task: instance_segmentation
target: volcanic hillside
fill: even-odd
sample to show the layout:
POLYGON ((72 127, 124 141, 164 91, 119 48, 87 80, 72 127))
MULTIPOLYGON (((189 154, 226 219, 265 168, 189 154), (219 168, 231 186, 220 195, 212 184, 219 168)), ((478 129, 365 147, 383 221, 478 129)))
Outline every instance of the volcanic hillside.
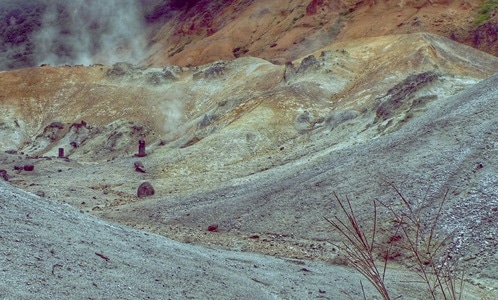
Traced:
MULTIPOLYGON (((355 270, 336 266, 347 264, 345 253, 338 248, 344 239, 325 219, 341 213, 334 195, 349 199, 364 229, 373 227, 372 201, 376 199, 397 210, 402 202, 398 190, 428 225, 437 217, 434 237, 439 241, 452 237, 444 243, 446 254, 464 271, 468 299, 495 299, 498 280, 498 131, 497 82, 498 58, 444 36, 431 33, 432 22, 407 23, 407 16, 432 20, 439 13, 456 13, 450 27, 476 13, 479 2, 423 1, 394 5, 387 1, 332 4, 326 1, 289 1, 288 7, 254 1, 233 1, 222 7, 215 1, 172 1, 153 5, 147 13, 151 37, 147 59, 142 65, 123 62, 85 66, 40 66, 0 72, 0 168, 7 183, 1 185, 2 226, 0 251, 5 257, 0 276, 20 279, 16 285, 0 284, 0 296, 29 297, 42 291, 63 297, 76 288, 79 296, 92 297, 85 285, 91 286, 96 295, 105 295, 98 277, 118 298, 157 297, 158 284, 171 289, 170 298, 186 297, 295 299, 351 297, 361 299, 358 287, 351 279, 342 291, 335 286, 355 270), (169 270, 176 267, 171 260, 187 268, 175 281, 157 275, 161 266, 169 270), (377 26, 380 12, 399 12, 403 25, 389 20, 377 26), (138 198, 137 187, 148 181, 155 193, 138 198), (146 141, 146 156, 137 155, 139 140, 146 141), (334 24, 340 28, 326 40, 324 30, 334 24), (189 24, 202 12, 207 25, 189 24), (199 289, 188 289, 189 278, 197 276, 199 289), (75 276, 91 271, 94 277, 80 275, 81 285, 75 286, 75 276), (135 274, 146 274, 142 283, 133 285, 135 274), (90 250, 92 259, 83 263, 84 250, 90 250), (334 282, 323 279, 335 272, 339 275, 334 282), (64 248, 72 255, 55 255, 64 248), (23 284, 33 287, 26 292, 20 291, 23 284), (306 14, 290 25, 300 11, 306 14), (177 28, 190 28, 188 33, 179 33, 177 28), (127 285, 132 293, 117 289, 127 285), (74 253, 78 264, 70 262, 74 253), (213 278, 211 287, 205 278, 213 278)), ((415 283, 413 257, 401 250, 389 258, 389 283, 395 296, 406 295, 407 299, 420 299, 421 287, 415 283)), ((389 245, 399 240, 393 229, 394 219, 387 209, 379 212, 375 257, 381 261, 389 245)), ((366 293, 373 296, 375 290, 368 284, 366 293)))
POLYGON ((498 55, 497 38, 498 26, 497 13, 498 3, 493 0, 411 0, 395 1, 377 0, 373 1, 343 0, 338 1, 316 0, 271 1, 259 0, 121 0, 111 0, 104 2, 90 1, 85 3, 56 0, 4 0, 0 6, 0 69, 7 69, 38 66, 42 64, 68 65, 98 63, 109 65, 122 60, 149 67, 160 67, 167 65, 193 66, 245 56, 259 57, 280 65, 298 59, 335 42, 343 42, 361 38, 420 32, 434 33, 487 52, 494 55, 498 55))

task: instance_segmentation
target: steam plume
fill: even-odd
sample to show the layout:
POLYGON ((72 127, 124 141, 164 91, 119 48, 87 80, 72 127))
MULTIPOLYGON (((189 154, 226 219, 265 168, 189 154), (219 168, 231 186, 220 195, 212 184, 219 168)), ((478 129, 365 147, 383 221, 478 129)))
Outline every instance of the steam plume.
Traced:
POLYGON ((61 65, 66 64, 81 64, 86 65, 98 63, 109 65, 119 61, 124 61, 137 64, 144 58, 144 48, 145 42, 143 17, 138 0, 55 0, 57 1, 47 1, 46 9, 42 19, 41 29, 34 33, 34 41, 35 49, 34 54, 37 64, 61 65))

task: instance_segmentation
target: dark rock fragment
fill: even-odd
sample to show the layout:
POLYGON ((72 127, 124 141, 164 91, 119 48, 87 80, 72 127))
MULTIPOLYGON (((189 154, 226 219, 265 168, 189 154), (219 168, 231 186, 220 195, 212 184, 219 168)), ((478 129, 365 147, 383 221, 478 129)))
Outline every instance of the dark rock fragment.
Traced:
POLYGON ((138 161, 136 162, 134 162, 135 171, 142 173, 145 173, 146 171, 144 166, 142 162, 138 161))
POLYGON ((25 171, 33 171, 34 169, 34 165, 28 164, 26 166, 25 164, 23 168, 24 170, 25 171))
POLYGON ((9 181, 9 176, 6 170, 2 169, 0 171, 0 177, 2 177, 5 181, 9 181))
POLYGON ((148 182, 144 182, 138 187, 137 191, 137 195, 139 198, 146 197, 154 195, 155 191, 152 185, 148 182))
POLYGON ((212 224, 208 226, 207 230, 211 232, 218 232, 218 224, 212 224))

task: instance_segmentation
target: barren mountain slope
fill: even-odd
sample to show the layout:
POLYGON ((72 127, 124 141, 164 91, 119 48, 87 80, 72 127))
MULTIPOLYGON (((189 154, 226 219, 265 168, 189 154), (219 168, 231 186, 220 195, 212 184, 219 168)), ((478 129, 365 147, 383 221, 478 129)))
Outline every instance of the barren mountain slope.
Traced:
POLYGON ((282 66, 257 58, 242 58, 194 67, 141 68, 121 63, 113 66, 34 68, 0 73, 0 102, 2 106, 2 141, 0 159, 0 169, 7 169, 12 184, 50 199, 58 199, 107 219, 170 236, 180 241, 295 258, 313 258, 342 263, 331 243, 340 239, 321 218, 335 213, 337 208, 331 199, 332 192, 351 195, 362 221, 371 221, 371 199, 377 197, 385 201, 394 201, 394 193, 383 180, 394 181, 415 204, 429 190, 427 218, 447 187, 452 191, 441 221, 440 235, 457 228, 468 278, 489 287, 496 287, 496 189, 496 125, 495 77, 476 84, 498 70, 497 58, 438 36, 423 33, 372 38, 330 45, 313 54, 282 66), (147 180, 155 187, 155 196, 136 198, 137 186, 147 180), (138 139, 146 139, 148 156, 141 158, 135 157, 138 139), (56 158, 58 149, 64 147, 67 159, 56 158), (206 232, 207 226, 218 224, 218 232, 206 232), (135 162, 142 162, 144 173, 135 171, 135 162), (28 164, 34 165, 34 171, 22 170, 28 164))
POLYGON ((180 65, 199 65, 222 59, 231 59, 242 56, 256 56, 280 64, 297 59, 334 42, 347 41, 354 39, 406 33, 427 32, 438 34, 480 49, 496 54, 496 48, 492 43, 496 39, 495 18, 478 27, 475 22, 479 15, 480 6, 484 1, 463 0, 401 1, 325 1, 311 0, 275 1, 252 0, 209 1, 189 1, 187 6, 180 6, 173 9, 166 3, 158 6, 148 16, 149 28, 153 34, 146 64, 150 66, 158 66, 168 63, 180 65))
POLYGON ((0 3, 0 69, 8 69, 38 66, 42 64, 65 65, 100 63, 107 64, 125 60, 146 66, 161 67, 168 64, 187 66, 206 64, 218 60, 247 56, 258 57, 280 64, 297 59, 334 42, 369 37, 408 33, 427 32, 440 35, 496 55, 498 51, 496 44, 498 25, 495 2, 490 0, 416 0, 391 1, 385 0, 367 1, 345 0, 338 1, 308 0, 276 1, 253 0, 110 0, 103 2, 71 2, 60 0, 5 0, 0 3))

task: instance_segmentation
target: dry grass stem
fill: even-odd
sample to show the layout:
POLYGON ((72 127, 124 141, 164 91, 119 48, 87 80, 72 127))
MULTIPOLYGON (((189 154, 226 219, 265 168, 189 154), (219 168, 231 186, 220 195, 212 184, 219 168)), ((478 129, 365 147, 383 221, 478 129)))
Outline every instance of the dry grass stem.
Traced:
MULTIPOLYGON (((423 201, 414 207, 394 184, 390 183, 401 201, 403 207, 399 210, 377 199, 373 200, 373 224, 368 235, 359 222, 352 207, 350 199, 341 200, 336 193, 333 194, 340 207, 340 212, 345 216, 341 218, 336 215, 331 219, 325 218, 346 240, 339 247, 345 254, 348 260, 355 269, 368 279, 384 299, 391 299, 386 284, 385 275, 389 258, 395 247, 400 251, 407 254, 415 264, 415 271, 427 288, 431 299, 461 299, 463 288, 463 271, 459 277, 456 273, 457 267, 457 260, 449 253, 453 250, 451 240, 453 233, 446 235, 442 240, 437 237, 437 226, 442 214, 444 205, 447 199, 448 190, 444 195, 437 209, 433 218, 422 214, 422 209, 427 199, 424 197, 423 201), (375 246, 381 244, 377 235, 378 219, 378 203, 392 215, 394 227, 391 237, 398 237, 396 241, 390 241, 385 254, 381 255, 383 259, 382 268, 378 268, 376 257, 377 250, 375 246)), ((361 282, 363 294, 365 298, 363 286, 361 282)))

